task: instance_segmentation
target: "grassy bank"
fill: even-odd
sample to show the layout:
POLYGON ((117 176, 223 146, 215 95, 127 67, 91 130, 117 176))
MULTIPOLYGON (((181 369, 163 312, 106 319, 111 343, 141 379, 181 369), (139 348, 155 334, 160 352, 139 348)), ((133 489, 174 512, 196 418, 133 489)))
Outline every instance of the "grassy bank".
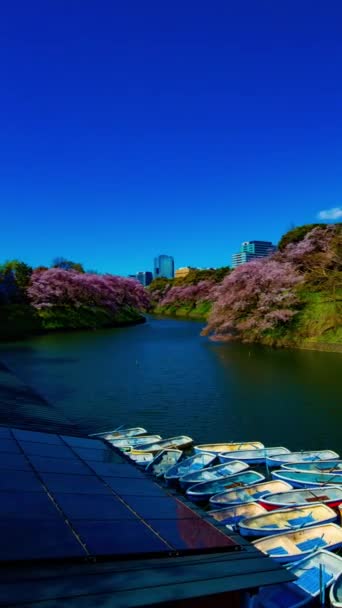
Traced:
MULTIPOLYGON (((278 327, 268 332, 256 341, 262 344, 274 347, 283 347, 316 350, 331 352, 342 352, 342 328, 340 322, 340 303, 342 294, 333 300, 326 294, 321 292, 301 292, 302 307, 291 323, 287 325, 278 327)), ((177 304, 155 307, 153 313, 157 315, 201 320, 206 321, 213 305, 209 302, 202 302, 197 304, 177 304)), ((251 335, 249 340, 247 335, 245 341, 255 341, 251 335)))
POLYGON ((167 316, 187 318, 192 319, 196 319, 206 321, 210 313, 211 308, 212 304, 209 302, 200 302, 196 304, 190 303, 186 303, 174 304, 167 306, 158 306, 154 308, 153 313, 157 315, 163 315, 167 316))
POLYGON ((111 313, 106 309, 100 307, 88 306, 73 307, 69 306, 57 306, 45 308, 41 310, 37 310, 28 305, 22 304, 10 305, 0 307, 0 341, 19 339, 34 335, 57 331, 68 331, 84 329, 89 329, 94 330, 102 328, 118 327, 137 324, 145 322, 145 317, 133 308, 125 307, 115 314, 111 313))

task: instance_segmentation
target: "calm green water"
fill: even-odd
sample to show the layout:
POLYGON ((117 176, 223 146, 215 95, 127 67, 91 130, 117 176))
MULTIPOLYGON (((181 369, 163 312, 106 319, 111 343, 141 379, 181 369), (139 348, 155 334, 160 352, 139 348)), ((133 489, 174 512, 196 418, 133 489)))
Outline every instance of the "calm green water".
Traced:
POLYGON ((342 358, 340 354, 303 351, 275 350, 268 348, 235 344, 217 344, 199 336, 201 324, 196 322, 164 319, 151 319, 144 325, 120 329, 43 336, 28 341, 0 346, 0 358, 23 380, 88 432, 111 428, 123 423, 146 426, 149 431, 163 435, 190 434, 197 443, 236 440, 259 440, 268 445, 283 445, 293 449, 333 448, 342 454, 342 402, 341 398, 342 358))

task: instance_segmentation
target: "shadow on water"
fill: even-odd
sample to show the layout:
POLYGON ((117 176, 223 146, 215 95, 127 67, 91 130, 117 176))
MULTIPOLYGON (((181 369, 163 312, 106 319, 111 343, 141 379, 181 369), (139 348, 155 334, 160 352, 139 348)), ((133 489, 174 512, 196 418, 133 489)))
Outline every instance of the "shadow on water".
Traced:
POLYGON ((87 430, 94 431, 126 423, 146 426, 151 431, 167 436, 183 433, 192 435, 197 442, 237 440, 260 440, 269 445, 286 445, 293 449, 330 447, 341 452, 340 429, 342 421, 342 410, 340 402, 340 380, 342 359, 340 354, 304 351, 280 350, 257 346, 213 343, 199 335, 202 324, 198 322, 151 318, 145 325, 116 329, 41 336, 25 342, 0 346, 0 359, 28 385, 35 390, 61 414, 70 418, 87 430))

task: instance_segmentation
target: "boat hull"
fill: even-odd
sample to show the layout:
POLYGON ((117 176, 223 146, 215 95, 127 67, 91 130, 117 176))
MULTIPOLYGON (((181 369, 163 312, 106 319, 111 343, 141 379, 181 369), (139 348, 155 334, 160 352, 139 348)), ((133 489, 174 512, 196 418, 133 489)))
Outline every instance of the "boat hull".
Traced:
POLYGON ((243 442, 239 443, 234 442, 230 443, 208 444, 197 445, 193 447, 195 452, 196 453, 203 451, 215 454, 217 454, 239 450, 245 449, 250 450, 264 448, 263 444, 259 442, 243 442))
POLYGON ((276 492, 283 492, 291 490, 292 486, 288 483, 281 481, 273 481, 258 483, 248 487, 228 491, 215 495, 210 498, 210 505, 216 509, 221 507, 236 506, 245 502, 253 502, 267 495, 276 492))
MULTIPOLYGON (((201 483, 207 481, 212 481, 220 479, 235 474, 240 473, 249 469, 249 464, 238 461, 231 461, 230 463, 222 464, 207 468, 203 471, 196 474, 189 474, 179 478, 179 483, 182 489, 186 490, 197 483, 201 483)), ((216 455, 210 454, 214 457, 216 455)))
POLYGON ((322 503, 334 509, 338 507, 342 502, 342 489, 332 486, 315 489, 297 489, 287 492, 271 494, 261 498, 258 502, 265 508, 270 511, 276 509, 308 505, 316 503, 322 503))
POLYGON ((239 523, 239 532, 242 536, 251 537, 259 537, 272 536, 276 533, 285 533, 292 529, 301 529, 318 525, 335 522, 337 519, 337 514, 330 508, 325 505, 315 505, 285 509, 269 512, 260 516, 246 518, 239 523))
POLYGON ((217 481, 200 483, 190 487, 186 492, 187 497, 192 501, 200 503, 203 502, 207 502, 211 497, 219 492, 224 492, 225 490, 240 487, 249 486, 262 481, 265 479, 263 475, 252 471, 248 471, 240 474, 230 475, 217 481))
POLYGON ((253 542, 254 546, 271 557, 279 563, 288 563, 297 561, 311 554, 318 549, 323 548, 326 550, 333 551, 342 545, 342 529, 335 524, 329 523, 291 532, 272 535, 253 542))
POLYGON ((282 480, 288 482, 295 488, 317 488, 328 485, 342 485, 342 479, 340 475, 325 473, 316 473, 301 471, 294 471, 282 469, 274 470, 271 474, 273 479, 282 480))
POLYGON ((208 454, 203 452, 202 454, 196 454, 193 456, 180 462, 167 471, 165 475, 165 481, 170 485, 174 485, 178 483, 180 477, 191 474, 209 467, 216 460, 216 456, 212 454, 208 454))
POLYGON ((287 454, 291 451, 282 446, 269 448, 250 450, 240 450, 231 452, 221 453, 219 455, 219 460, 223 463, 233 459, 240 460, 247 463, 251 465, 263 464, 266 460, 267 455, 268 456, 280 454, 287 454))
POLYGON ((331 460, 338 459, 339 455, 335 452, 330 450, 321 450, 319 451, 294 452, 287 454, 281 454, 277 456, 269 457, 266 458, 266 463, 268 467, 279 467, 287 463, 299 463, 312 462, 324 460, 331 460))

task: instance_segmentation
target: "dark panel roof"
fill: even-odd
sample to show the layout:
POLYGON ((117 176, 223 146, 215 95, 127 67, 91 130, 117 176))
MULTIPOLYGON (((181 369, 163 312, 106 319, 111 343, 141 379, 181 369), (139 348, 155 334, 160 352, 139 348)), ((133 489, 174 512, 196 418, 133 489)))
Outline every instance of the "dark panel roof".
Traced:
POLYGON ((257 586, 292 580, 288 572, 240 537, 214 525, 187 504, 162 488, 102 440, 1 427, 0 432, 0 564, 0 605, 48 608, 65 608, 150 606, 168 601, 209 596, 257 586))

